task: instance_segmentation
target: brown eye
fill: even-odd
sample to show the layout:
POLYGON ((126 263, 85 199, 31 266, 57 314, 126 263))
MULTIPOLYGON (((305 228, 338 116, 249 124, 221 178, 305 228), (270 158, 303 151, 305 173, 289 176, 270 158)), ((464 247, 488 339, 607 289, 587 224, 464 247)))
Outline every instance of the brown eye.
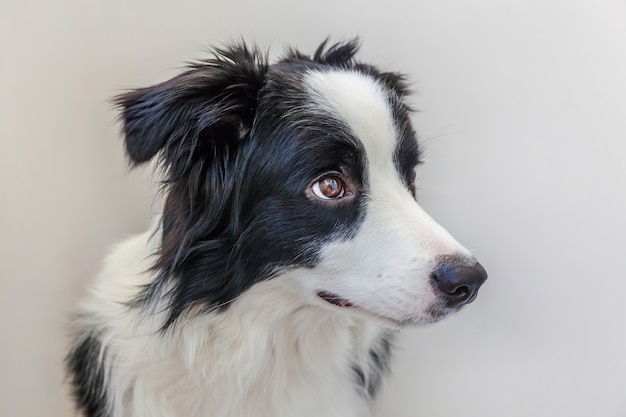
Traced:
POLYGON ((409 174, 409 184, 413 184, 415 182, 417 173, 416 170, 416 168, 413 168, 409 174))
POLYGON ((345 190, 345 187, 342 181, 338 177, 334 176, 324 176, 315 182, 312 186, 312 191, 316 197, 326 200, 341 198, 344 194, 345 190))

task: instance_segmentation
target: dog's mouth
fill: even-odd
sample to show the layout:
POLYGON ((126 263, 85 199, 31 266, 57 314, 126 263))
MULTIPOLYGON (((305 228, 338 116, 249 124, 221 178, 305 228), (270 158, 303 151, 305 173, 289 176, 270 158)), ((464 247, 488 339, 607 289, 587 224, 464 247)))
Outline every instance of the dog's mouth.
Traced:
MULTIPOLYGON (((330 304, 342 308, 346 308, 352 311, 359 312, 383 321, 395 328, 406 325, 416 324, 420 321, 407 317, 400 319, 395 319, 382 314, 377 314, 364 309, 359 306, 354 304, 348 300, 328 291, 321 290, 316 293, 318 297, 330 304)), ((436 318, 433 322, 438 320, 436 318)))
POLYGON ((325 291, 318 291, 317 294, 319 297, 329 303, 337 306, 346 308, 353 307, 353 304, 347 300, 333 293, 325 291))

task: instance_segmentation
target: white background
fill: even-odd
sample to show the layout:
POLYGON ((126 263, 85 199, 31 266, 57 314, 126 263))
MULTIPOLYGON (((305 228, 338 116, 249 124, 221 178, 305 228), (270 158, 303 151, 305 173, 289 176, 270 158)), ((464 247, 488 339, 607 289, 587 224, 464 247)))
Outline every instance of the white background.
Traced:
POLYGON ((619 1, 475 1, 453 0, 353 1, 323 0, 298 4, 294 1, 30 1, 3 0, 0 9, 0 417, 73 415, 62 384, 61 360, 66 345, 64 325, 69 311, 98 267, 108 245, 149 225, 153 201, 149 170, 128 173, 109 98, 123 89, 161 81, 177 73, 186 60, 206 56, 202 48, 242 36, 280 54, 289 43, 310 52, 326 35, 338 40, 361 34, 364 46, 359 57, 389 70, 403 70, 415 83, 414 106, 422 110, 413 119, 428 148, 426 163, 419 175, 420 200, 434 217, 477 254, 491 275, 476 302, 458 315, 435 326, 405 332, 398 345, 394 369, 380 407, 381 416, 474 417, 626 417, 626 155, 626 4, 619 1))

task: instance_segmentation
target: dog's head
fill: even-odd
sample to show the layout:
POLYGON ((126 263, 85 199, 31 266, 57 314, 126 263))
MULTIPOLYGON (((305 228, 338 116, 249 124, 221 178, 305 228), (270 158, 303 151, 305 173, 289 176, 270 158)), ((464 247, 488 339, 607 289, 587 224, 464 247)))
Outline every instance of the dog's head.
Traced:
POLYGON ((168 326, 192 306, 223 308, 256 283, 287 274, 297 281, 303 302, 356 314, 375 315, 396 323, 417 323, 434 321, 472 301, 487 275, 471 254, 420 208, 415 195, 415 171, 420 162, 420 150, 404 99, 408 91, 403 77, 353 60, 358 45, 354 41, 327 47, 323 44, 311 58, 295 51, 271 66, 262 55, 242 44, 218 51, 212 59, 192 64, 187 71, 162 84, 133 91, 116 98, 121 112, 127 154, 132 163, 141 164, 158 155, 166 176, 166 200, 162 221, 162 241, 155 268, 159 276, 144 294, 144 302, 160 288, 169 288, 170 305, 168 326))

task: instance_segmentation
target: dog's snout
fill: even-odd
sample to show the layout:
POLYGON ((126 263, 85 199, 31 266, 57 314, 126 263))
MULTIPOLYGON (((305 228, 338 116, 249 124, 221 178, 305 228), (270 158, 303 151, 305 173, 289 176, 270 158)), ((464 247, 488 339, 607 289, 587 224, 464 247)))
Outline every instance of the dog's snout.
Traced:
POLYGON ((432 278, 443 295, 447 307, 459 307, 465 304, 471 303, 476 297, 480 286, 487 280, 487 273, 481 264, 477 262, 470 264, 464 259, 455 257, 453 258, 447 257, 432 273, 432 278))

